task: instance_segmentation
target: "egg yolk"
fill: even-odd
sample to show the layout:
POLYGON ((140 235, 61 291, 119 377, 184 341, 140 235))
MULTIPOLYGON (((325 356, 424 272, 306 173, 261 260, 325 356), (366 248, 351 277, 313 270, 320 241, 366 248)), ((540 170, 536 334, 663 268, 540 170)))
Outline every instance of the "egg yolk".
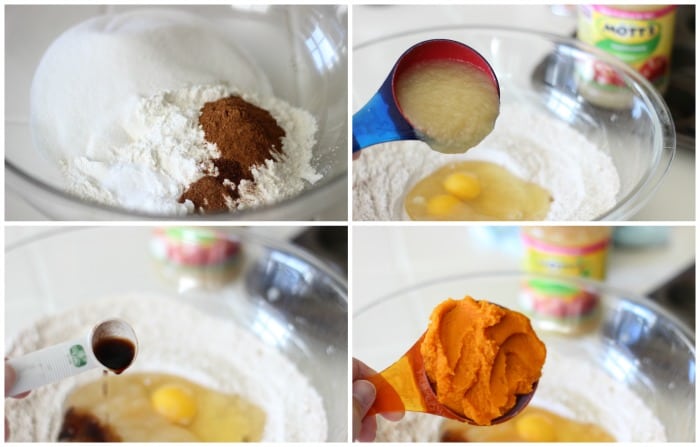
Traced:
POLYGON ((534 414, 526 414, 516 420, 516 429, 522 439, 528 442, 552 442, 557 440, 557 436, 553 421, 544 414, 532 413, 534 414))
POLYGON ((460 201, 455 197, 451 195, 447 194, 441 194, 434 196, 429 199, 426 207, 429 213, 436 216, 447 216, 451 214, 456 207, 460 205, 460 201))
POLYGON ((154 390, 151 396, 151 404, 156 411, 170 421, 179 425, 186 426, 190 424, 194 418, 197 412, 197 405, 193 394, 190 390, 178 385, 165 384, 154 390))
POLYGON ((480 184, 478 178, 474 174, 463 172, 456 172, 449 175, 444 179, 443 184, 444 189, 451 194, 463 200, 469 200, 475 198, 480 194, 481 190, 480 184))
POLYGON ((612 442, 616 439, 599 425, 589 422, 583 422, 556 414, 545 409, 536 407, 530 405, 524 409, 522 413, 511 419, 500 424, 488 426, 475 426, 451 420, 445 421, 442 426, 441 440, 452 442, 587 442, 612 442))

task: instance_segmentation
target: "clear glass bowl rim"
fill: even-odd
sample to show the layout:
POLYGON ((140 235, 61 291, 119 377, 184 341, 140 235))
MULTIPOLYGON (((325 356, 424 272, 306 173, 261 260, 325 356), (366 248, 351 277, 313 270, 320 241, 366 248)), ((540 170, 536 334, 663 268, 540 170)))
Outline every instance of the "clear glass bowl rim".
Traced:
MULTIPOLYGON (((290 242, 259 234, 246 232, 237 227, 220 226, 212 228, 219 232, 217 236, 236 241, 251 241, 255 244, 268 249, 279 249, 289 253, 309 263, 331 279, 334 287, 340 291, 339 295, 346 304, 348 300, 347 292, 348 288, 346 279, 337 272, 329 267, 311 252, 290 242), (231 233, 224 233, 220 230, 224 230, 231 233)), ((43 240, 62 236, 69 233, 85 231, 98 231, 102 232, 114 230, 119 231, 120 227, 102 226, 59 226, 38 234, 26 237, 5 246, 5 253, 10 254, 34 244, 39 244, 43 240)), ((158 227, 141 227, 145 231, 151 231, 158 227)), ((202 228, 211 230, 208 226, 202 228)), ((194 231, 198 227, 192 227, 194 231)))

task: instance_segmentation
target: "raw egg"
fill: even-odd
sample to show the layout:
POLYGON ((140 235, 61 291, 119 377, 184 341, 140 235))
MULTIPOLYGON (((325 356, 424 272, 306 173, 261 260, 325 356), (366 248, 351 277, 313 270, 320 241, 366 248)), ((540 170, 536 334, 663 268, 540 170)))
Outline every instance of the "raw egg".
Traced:
POLYGON ((83 436, 91 436, 96 426, 113 437, 106 439, 130 442, 157 441, 200 441, 226 442, 259 441, 262 437, 266 416, 262 409, 238 395, 224 393, 201 385, 184 378, 168 374, 152 373, 137 373, 118 376, 108 376, 74 389, 66 400, 66 416, 59 440, 98 441, 99 436, 89 440, 83 436), (83 435, 79 440, 78 433, 83 435))
POLYGON ((594 423, 575 420, 534 406, 528 406, 524 411, 512 419, 500 424, 486 427, 474 426, 454 421, 446 421, 442 427, 441 441, 453 442, 487 442, 491 441, 502 442, 611 442, 616 441, 606 430, 594 423))
POLYGON ((463 161, 449 163, 421 179, 411 188, 404 199, 405 212, 413 220, 541 220, 547 217, 552 199, 548 191, 533 183, 522 180, 498 164, 482 161, 463 161))

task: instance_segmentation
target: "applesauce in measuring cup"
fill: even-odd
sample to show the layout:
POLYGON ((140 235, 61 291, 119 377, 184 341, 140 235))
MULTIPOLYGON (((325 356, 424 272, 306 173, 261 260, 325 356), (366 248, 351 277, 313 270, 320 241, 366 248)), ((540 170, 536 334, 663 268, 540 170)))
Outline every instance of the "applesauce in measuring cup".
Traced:
POLYGON ((450 60, 434 60, 423 62, 405 71, 396 81, 396 98, 401 111, 414 127, 421 138, 436 151, 446 153, 462 153, 477 144, 492 131, 499 112, 500 101, 498 91, 490 76, 475 66, 462 62, 450 60))

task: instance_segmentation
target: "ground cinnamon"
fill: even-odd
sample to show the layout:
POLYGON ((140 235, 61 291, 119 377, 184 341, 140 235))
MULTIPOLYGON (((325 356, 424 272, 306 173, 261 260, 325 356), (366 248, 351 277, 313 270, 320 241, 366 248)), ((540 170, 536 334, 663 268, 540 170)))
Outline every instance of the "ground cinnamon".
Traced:
POLYGON ((95 416, 88 412, 71 407, 66 412, 57 440, 60 442, 120 442, 121 438, 112 427, 103 423, 95 416))
POLYGON ((282 139, 286 134, 268 111, 246 101, 239 96, 232 96, 206 103, 201 110, 199 122, 204 131, 206 140, 216 144, 221 156, 213 161, 218 171, 218 175, 207 175, 190 185, 179 199, 181 203, 188 199, 193 202, 197 211, 207 213, 228 211, 227 203, 235 200, 239 196, 235 188, 243 179, 252 180, 252 167, 262 165, 268 159, 272 159, 274 154, 282 152, 282 139))

